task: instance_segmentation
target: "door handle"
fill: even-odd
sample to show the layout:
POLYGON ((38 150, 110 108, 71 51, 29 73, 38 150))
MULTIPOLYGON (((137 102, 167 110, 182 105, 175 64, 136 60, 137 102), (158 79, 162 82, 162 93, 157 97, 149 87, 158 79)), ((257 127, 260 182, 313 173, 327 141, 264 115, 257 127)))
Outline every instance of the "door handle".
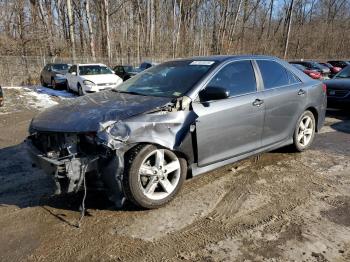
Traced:
POLYGON ((305 95, 306 92, 302 89, 301 88, 298 92, 299 97, 300 96, 305 95))
POLYGON ((257 99, 252 103, 253 105, 254 106, 260 107, 264 102, 264 101, 260 99, 257 99))

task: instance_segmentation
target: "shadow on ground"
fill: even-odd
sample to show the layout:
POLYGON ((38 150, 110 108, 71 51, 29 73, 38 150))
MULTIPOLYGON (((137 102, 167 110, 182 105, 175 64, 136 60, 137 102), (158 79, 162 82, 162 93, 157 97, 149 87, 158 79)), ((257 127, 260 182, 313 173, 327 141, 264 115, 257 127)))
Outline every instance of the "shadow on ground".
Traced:
MULTIPOLYGON (((57 196, 53 195, 55 187, 52 179, 41 170, 32 166, 30 159, 26 151, 25 144, 22 143, 17 145, 0 149, 0 206, 14 205, 20 208, 39 206, 48 206, 60 209, 78 211, 83 197, 83 193, 79 192, 75 194, 59 195, 57 196)), ((110 209, 114 208, 113 203, 109 201, 107 195, 104 191, 88 190, 86 202, 86 207, 94 209, 110 209)))

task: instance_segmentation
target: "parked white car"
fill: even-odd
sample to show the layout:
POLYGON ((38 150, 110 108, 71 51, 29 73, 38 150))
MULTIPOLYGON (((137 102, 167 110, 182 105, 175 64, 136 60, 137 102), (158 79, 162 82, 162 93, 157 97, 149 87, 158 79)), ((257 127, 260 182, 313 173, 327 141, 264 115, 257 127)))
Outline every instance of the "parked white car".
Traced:
POLYGON ((103 64, 73 64, 66 75, 67 79, 67 89, 72 90, 76 92, 80 95, 83 95, 87 93, 92 93, 107 89, 115 88, 124 81, 121 78, 115 74, 113 70, 103 64))

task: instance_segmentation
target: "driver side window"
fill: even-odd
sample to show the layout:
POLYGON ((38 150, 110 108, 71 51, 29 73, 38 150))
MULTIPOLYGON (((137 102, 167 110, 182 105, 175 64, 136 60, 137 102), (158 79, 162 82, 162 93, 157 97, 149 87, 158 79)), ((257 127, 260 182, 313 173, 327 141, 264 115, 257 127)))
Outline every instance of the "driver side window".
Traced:
POLYGON ((214 87, 219 87, 224 88, 229 91, 230 97, 235 96, 256 92, 257 88, 256 80, 254 70, 252 66, 251 61, 247 60, 241 61, 233 62, 227 65, 218 72, 210 81, 207 86, 214 87))

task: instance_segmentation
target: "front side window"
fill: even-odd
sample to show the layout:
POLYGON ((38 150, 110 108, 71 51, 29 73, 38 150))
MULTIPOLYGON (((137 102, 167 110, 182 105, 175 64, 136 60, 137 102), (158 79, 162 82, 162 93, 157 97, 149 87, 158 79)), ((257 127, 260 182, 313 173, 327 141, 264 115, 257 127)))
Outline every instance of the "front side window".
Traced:
POLYGON ((71 73, 75 72, 76 74, 77 70, 77 66, 75 65, 74 65, 69 69, 69 73, 71 73))
POLYGON ((182 96, 193 88, 196 83, 206 75, 208 71, 216 65, 215 61, 180 60, 182 61, 171 61, 152 67, 148 70, 138 74, 127 81, 118 86, 117 91, 129 93, 135 93, 143 95, 166 97, 178 97, 182 96))
POLYGON ((82 75, 98 75, 109 74, 113 74, 112 70, 105 66, 95 65, 88 65, 84 66, 79 66, 79 74, 82 75))
POLYGON ((288 76, 288 72, 283 66, 278 63, 274 61, 266 60, 257 60, 257 63, 260 69, 264 85, 264 90, 278 87, 288 85, 290 84, 290 77, 288 76))
POLYGON ((254 92, 257 90, 256 80, 254 70, 250 61, 240 61, 231 63, 227 65, 218 72, 208 84, 207 86, 219 87, 226 88, 230 92, 229 96, 234 96, 246 94, 254 92))

